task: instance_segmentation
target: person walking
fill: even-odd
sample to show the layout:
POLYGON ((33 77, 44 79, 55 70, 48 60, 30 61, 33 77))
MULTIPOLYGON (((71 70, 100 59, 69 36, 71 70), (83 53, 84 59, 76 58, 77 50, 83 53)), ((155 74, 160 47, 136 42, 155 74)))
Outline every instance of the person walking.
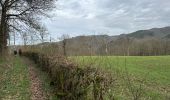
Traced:
POLYGON ((19 56, 22 56, 22 51, 23 50, 19 49, 19 56))

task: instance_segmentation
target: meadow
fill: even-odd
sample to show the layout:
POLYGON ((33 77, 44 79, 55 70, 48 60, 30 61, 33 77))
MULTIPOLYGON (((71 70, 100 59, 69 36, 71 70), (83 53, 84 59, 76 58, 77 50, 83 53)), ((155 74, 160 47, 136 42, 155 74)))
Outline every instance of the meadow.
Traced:
POLYGON ((99 68, 103 70, 111 71, 113 74, 114 79, 115 77, 115 87, 113 87, 114 93, 113 93, 115 98, 119 100, 124 99, 135 99, 139 98, 143 100, 169 100, 170 98, 170 56, 78 56, 70 57, 73 61, 79 64, 79 66, 91 66, 99 68))

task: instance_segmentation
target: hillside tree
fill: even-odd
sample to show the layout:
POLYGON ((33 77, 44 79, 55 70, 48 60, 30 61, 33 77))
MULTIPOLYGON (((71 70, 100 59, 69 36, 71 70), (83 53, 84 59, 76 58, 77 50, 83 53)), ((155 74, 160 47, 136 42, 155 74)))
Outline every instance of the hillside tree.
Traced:
POLYGON ((47 38, 49 34, 45 26, 43 26, 39 28, 39 34, 41 43, 44 43, 45 39, 47 38))
POLYGON ((63 55, 66 56, 67 56, 67 52, 66 48, 68 47, 66 47, 69 37, 70 37, 69 34, 64 34, 60 37, 62 38, 59 38, 62 42, 63 55))

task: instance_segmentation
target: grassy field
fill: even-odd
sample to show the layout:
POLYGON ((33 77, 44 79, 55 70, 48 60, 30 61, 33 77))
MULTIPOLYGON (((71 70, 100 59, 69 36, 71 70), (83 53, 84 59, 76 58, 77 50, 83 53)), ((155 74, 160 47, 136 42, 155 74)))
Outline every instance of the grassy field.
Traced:
POLYGON ((28 71, 27 67, 22 63, 20 58, 19 57, 15 57, 15 61, 14 58, 13 58, 6 60, 8 61, 0 60, 0 100, 30 100, 29 82, 28 71))
POLYGON ((93 65, 91 66, 102 68, 100 69, 111 71, 116 80, 115 82, 114 93, 115 98, 119 100, 124 99, 134 99, 138 97, 139 98, 147 100, 169 100, 170 98, 170 56, 148 56, 144 57, 132 56, 128 57, 118 56, 107 56, 99 57, 95 56, 91 57, 85 56, 87 57, 71 57, 75 62, 80 64, 80 66, 82 66, 87 65, 85 66, 93 65))

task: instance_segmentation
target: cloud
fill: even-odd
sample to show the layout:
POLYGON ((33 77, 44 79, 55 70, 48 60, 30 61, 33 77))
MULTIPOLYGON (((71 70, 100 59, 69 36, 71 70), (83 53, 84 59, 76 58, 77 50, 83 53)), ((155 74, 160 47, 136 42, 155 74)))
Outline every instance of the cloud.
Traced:
POLYGON ((115 35, 123 33, 127 33, 135 31, 141 29, 147 29, 156 27, 160 27, 169 26, 170 24, 170 0, 58 0, 57 5, 56 3, 57 8, 52 11, 53 18, 51 20, 47 19, 43 19, 44 22, 48 28, 50 33, 56 36, 56 37, 61 35, 62 34, 69 34, 72 36, 80 35, 84 34, 88 34, 106 33, 110 35, 115 35))

